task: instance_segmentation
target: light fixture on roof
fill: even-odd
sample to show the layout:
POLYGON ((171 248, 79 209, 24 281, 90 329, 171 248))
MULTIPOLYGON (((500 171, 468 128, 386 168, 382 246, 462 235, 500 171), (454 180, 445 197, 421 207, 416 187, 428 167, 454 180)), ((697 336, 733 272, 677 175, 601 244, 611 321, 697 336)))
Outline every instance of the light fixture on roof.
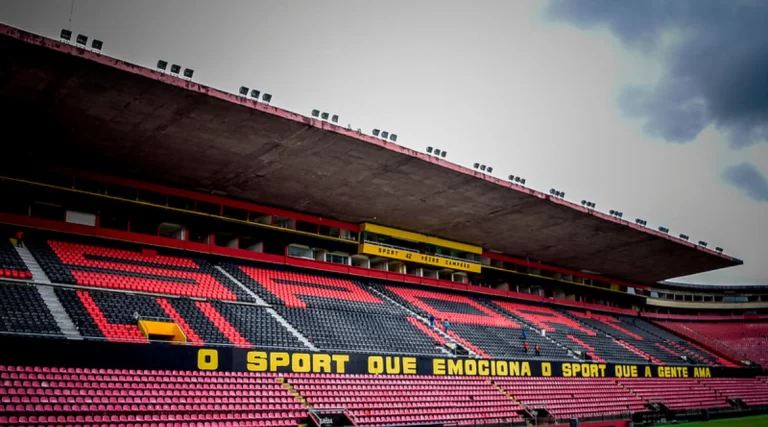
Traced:
POLYGON ((331 116, 331 122, 336 123, 338 123, 339 117, 337 114, 335 114, 331 116))
POLYGON ((698 244, 703 247, 707 247, 707 242, 699 240, 698 244))
POLYGON ((723 248, 719 247, 716 247, 715 250, 719 253, 723 253, 723 248))
POLYGON ((387 131, 382 131, 381 136, 381 138, 386 139, 388 139, 389 135, 389 132, 387 131))
POLYGON ((261 93, 259 90, 253 89, 250 92, 250 97, 254 100, 258 101, 261 94, 261 93))
POLYGON ((665 227, 659 225, 658 230, 659 231, 666 234, 667 233, 669 233, 669 229, 665 227))
POLYGON ((623 216, 623 212, 616 210, 610 210, 609 214, 618 218, 622 218, 623 216))
POLYGON ((60 33, 60 38, 63 40, 68 42, 71 41, 72 33, 70 30, 66 29, 62 29, 60 33))
POLYGON ((311 116, 316 118, 320 116, 320 111, 316 109, 313 109, 311 113, 311 116))
POLYGON ((480 165, 480 164, 476 162, 477 163, 474 163, 473 167, 476 169, 478 169, 480 165))
POLYGON ((396 142, 397 140, 397 135, 395 134, 390 134, 390 138, 389 138, 391 142, 396 142))
POLYGON ((481 171, 485 171, 486 169, 486 165, 482 164, 484 165, 480 165, 480 169, 481 171))
POLYGON ((82 34, 78 34, 76 38, 76 43, 84 47, 87 45, 88 37, 82 34))
POLYGON ((329 116, 329 113, 327 112, 322 112, 321 115, 321 119, 324 120, 328 120, 329 116))
POLYGON ((373 129, 372 133, 374 137, 375 136, 378 137, 380 133, 380 130, 378 129, 373 129))
POLYGON ((272 99, 272 95, 268 93, 264 93, 262 96, 262 101, 267 104, 270 104, 272 99))
POLYGON ((647 221, 644 220, 639 218, 636 218, 635 223, 642 226, 647 226, 647 221))
MULTIPOLYGON (((428 146, 427 148, 427 152, 428 154, 432 154, 437 157, 440 157, 445 158, 447 154, 447 151, 439 148, 428 146)), ((391 135, 390 136, 390 140, 394 142, 396 141, 397 137, 397 136, 393 134, 391 135)), ((476 165, 475 168, 479 167, 479 164, 476 165)))
POLYGON ((687 241, 689 240, 689 236, 685 234, 682 234, 682 232, 679 236, 680 239, 687 241))
POLYGON ((188 79, 192 79, 194 72, 195 71, 189 68, 185 68, 183 72, 183 74, 184 78, 188 79))
POLYGON ((157 69, 158 69, 165 72, 168 66, 168 62, 164 60, 158 60, 157 65, 157 69))
POLYGON ((172 64, 170 68, 170 73, 173 74, 179 74, 181 71, 181 66, 177 64, 172 64))
POLYGON ((91 46, 92 50, 97 51, 101 51, 103 47, 103 42, 100 40, 94 39, 93 41, 92 39, 91 46))
POLYGON ((487 168, 487 172, 490 173, 494 172, 493 171, 493 167, 489 166, 487 168))
POLYGON ((244 86, 241 86, 239 90, 239 94, 242 96, 247 96, 249 91, 249 88, 244 86))

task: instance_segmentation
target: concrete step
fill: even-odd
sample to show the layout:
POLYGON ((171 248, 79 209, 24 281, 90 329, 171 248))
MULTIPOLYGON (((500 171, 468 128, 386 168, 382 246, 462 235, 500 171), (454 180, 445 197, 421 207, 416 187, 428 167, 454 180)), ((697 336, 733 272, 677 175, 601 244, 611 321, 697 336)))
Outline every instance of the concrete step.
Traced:
POLYGON ((51 282, 32 254, 27 248, 26 246, 19 247, 14 245, 15 249, 30 271, 33 276, 32 280, 37 283, 41 283, 50 284, 51 282))
POLYGON ((81 340, 83 339, 78 329, 72 321, 69 315, 64 308, 56 294, 53 286, 41 285, 36 286, 36 287, 42 299, 53 316, 62 332, 68 339, 81 340))

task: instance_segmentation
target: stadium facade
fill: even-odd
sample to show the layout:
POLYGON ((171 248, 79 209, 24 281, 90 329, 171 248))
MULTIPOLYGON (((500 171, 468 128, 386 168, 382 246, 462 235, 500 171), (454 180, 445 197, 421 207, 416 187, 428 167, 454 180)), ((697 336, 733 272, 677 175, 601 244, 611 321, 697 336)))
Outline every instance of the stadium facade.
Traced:
POLYGON ((768 404, 768 380, 761 369, 768 361, 768 298, 764 288, 694 288, 661 280, 741 264, 723 252, 456 165, 384 140, 192 82, 179 76, 136 66, 81 47, 0 25, 0 101, 6 121, 5 165, 0 176, 0 327, 1 425, 239 426, 346 425, 542 425, 583 421, 583 425, 620 426, 677 419, 703 419, 764 413, 768 404))

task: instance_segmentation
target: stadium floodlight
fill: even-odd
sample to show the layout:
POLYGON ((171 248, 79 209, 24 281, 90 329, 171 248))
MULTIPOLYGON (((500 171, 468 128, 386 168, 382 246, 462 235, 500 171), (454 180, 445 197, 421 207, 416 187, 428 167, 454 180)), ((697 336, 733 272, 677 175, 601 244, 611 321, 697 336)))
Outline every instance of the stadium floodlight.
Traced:
POLYGON ((442 153, 443 152, 439 149, 434 149, 434 155, 436 156, 440 156, 442 153))
POLYGON ((443 150, 440 154, 440 157, 445 158, 447 154, 447 151, 443 150))
POLYGON ((523 185, 525 185, 526 181, 526 179, 522 178, 520 180, 520 184, 523 185))
POLYGON ((262 93, 258 90, 254 89, 250 91, 250 97, 255 100, 258 101, 261 94, 262 93))
POLYGON ((375 136, 378 137, 380 133, 380 130, 378 129, 373 129, 372 133, 374 137, 375 136))
POLYGON ((689 236, 681 233, 679 236, 680 239, 688 241, 689 240, 689 236))
POLYGON ((433 150, 433 147, 429 146, 428 146, 426 151, 428 154, 432 154, 433 150))
POLYGON ((244 86, 241 86, 239 90, 239 94, 242 96, 247 96, 249 91, 249 88, 244 86))
POLYGON ((476 169, 478 169, 480 165, 479 163, 474 163, 473 167, 476 169))
POLYGON ((313 109, 311 113, 311 116, 316 118, 319 117, 320 113, 320 111, 316 109, 313 109))
POLYGON ((658 229, 660 232, 665 233, 669 233, 669 229, 665 227, 661 226, 659 226, 658 229))
POLYGON ((716 247, 715 249, 718 253, 722 253, 723 252, 723 248, 719 247, 716 247))
POLYGON ((82 34, 78 34, 78 35, 76 38, 76 42, 78 45, 85 46, 87 45, 88 37, 82 34))
POLYGON ((610 210, 609 213, 611 215, 615 215, 616 211, 612 210, 610 210))
POLYGON ((485 171, 486 169, 486 164, 485 166, 484 164, 480 166, 480 169, 481 171, 485 171))
POLYGON ((72 33, 70 30, 66 29, 62 29, 60 34, 60 38, 68 42, 71 41, 72 33))
POLYGON ((168 64, 168 62, 164 60, 158 60, 157 65, 157 69, 161 70, 162 71, 166 71, 168 64))
POLYGON ((707 242, 699 240, 698 244, 703 247, 707 247, 707 242))
POLYGON ((487 169, 488 174, 489 173, 492 173, 493 169, 494 168, 489 166, 487 169))
POLYGON ((559 194, 560 199, 561 198, 564 198, 566 194, 566 193, 561 191, 559 194))
POLYGON ((185 68, 183 72, 183 76, 188 79, 192 79, 194 72, 195 71, 189 68, 185 68))
POLYGON ((549 193, 552 195, 556 195, 557 191, 553 188, 551 188, 549 193))
POLYGON ((396 142, 397 140, 397 135, 395 134, 391 134, 390 137, 390 141, 392 142, 396 142))
POLYGON ((263 102, 268 104, 271 103, 272 97, 272 95, 268 93, 264 93, 262 96, 262 100, 263 102))
POLYGON ((101 51, 103 47, 103 43, 101 40, 93 39, 91 43, 91 48, 95 51, 101 51))
POLYGON ((517 183, 520 183, 521 182, 521 178, 518 176, 519 177, 515 177, 514 181, 517 183))
POLYGON ((623 212, 619 212, 618 215, 619 218, 623 218, 623 212))
POLYGON ((381 138, 386 139, 384 140, 388 139, 389 135, 389 132, 387 131, 382 131, 381 136, 381 138))
POLYGON ((325 112, 322 112, 321 117, 322 120, 328 120, 329 116, 329 113, 325 112))
POLYGON ((515 176, 513 175, 509 175, 508 178, 509 181, 514 181, 515 176))
POLYGON ((590 207, 594 209, 596 206, 597 205, 593 202, 589 202, 588 205, 590 207))
POLYGON ((173 64, 170 68, 170 73, 175 74, 179 74, 181 71, 181 66, 177 64, 173 64))
POLYGON ((331 116, 331 122, 336 123, 338 123, 339 117, 339 116, 335 114, 331 116))

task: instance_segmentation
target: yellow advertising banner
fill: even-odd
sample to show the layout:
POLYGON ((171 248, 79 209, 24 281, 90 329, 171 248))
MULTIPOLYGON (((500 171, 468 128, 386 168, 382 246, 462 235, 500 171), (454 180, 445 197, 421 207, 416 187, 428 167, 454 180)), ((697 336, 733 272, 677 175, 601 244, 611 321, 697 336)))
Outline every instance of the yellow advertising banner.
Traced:
POLYGON ((472 262, 434 256, 381 246, 367 243, 359 245, 359 252, 364 254, 373 255, 400 260, 450 269, 459 270, 477 273, 481 272, 481 265, 477 263, 472 262))

